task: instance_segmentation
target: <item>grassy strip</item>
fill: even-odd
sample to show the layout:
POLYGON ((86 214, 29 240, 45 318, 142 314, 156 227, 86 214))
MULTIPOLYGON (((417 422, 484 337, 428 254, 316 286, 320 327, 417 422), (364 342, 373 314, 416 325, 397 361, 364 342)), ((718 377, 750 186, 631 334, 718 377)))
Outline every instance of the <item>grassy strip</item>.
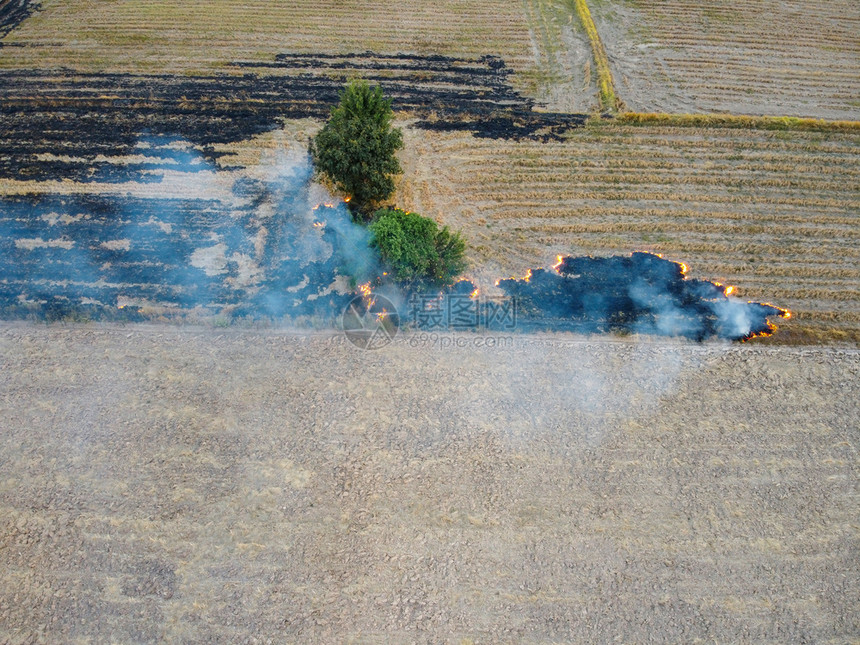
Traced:
POLYGON ((782 116, 754 116, 727 114, 678 114, 625 112, 616 117, 615 122, 624 125, 693 127, 714 127, 792 131, 812 131, 860 133, 860 121, 832 121, 820 119, 782 116))
POLYGON ((573 0, 576 12, 590 40, 592 48, 597 72, 598 80, 600 107, 603 111, 614 112, 622 109, 622 105, 615 93, 614 86, 607 55, 585 0, 573 0))

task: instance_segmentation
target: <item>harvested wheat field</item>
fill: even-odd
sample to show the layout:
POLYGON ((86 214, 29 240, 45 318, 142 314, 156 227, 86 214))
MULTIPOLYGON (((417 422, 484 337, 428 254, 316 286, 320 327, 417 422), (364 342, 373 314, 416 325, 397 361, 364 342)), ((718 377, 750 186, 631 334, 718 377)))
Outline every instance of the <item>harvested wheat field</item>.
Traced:
POLYGON ((470 242, 476 276, 487 287, 500 275, 523 275, 529 267, 553 265, 557 254, 611 255, 646 249, 687 264, 691 275, 734 285, 739 297, 773 302, 792 311, 792 319, 779 324, 782 330, 773 340, 800 334, 807 343, 819 339, 856 342, 860 337, 860 173, 860 136, 849 133, 792 132, 697 128, 625 127, 602 123, 571 131, 562 141, 546 142, 477 140, 454 133, 410 138, 410 167, 402 192, 411 207, 461 228, 470 242))
POLYGON ((52 69, 64 65, 80 71, 133 71, 207 72, 237 60, 269 60, 281 52, 343 53, 371 50, 433 54, 480 55, 495 51, 525 67, 532 63, 528 27, 522 7, 497 0, 435 3, 432 7, 420 2, 300 2, 288 4, 253 0, 241 3, 217 0, 189 3, 172 0, 164 2, 124 2, 44 0, 30 18, 24 21, 3 41, 19 50, 3 53, 4 67, 52 69), (451 18, 442 23, 439 16, 451 18))
MULTIPOLYGON (((371 51, 383 54, 440 55, 469 58, 491 55, 502 57, 516 73, 515 86, 555 110, 581 112, 594 106, 589 45, 571 11, 561 3, 542 0, 512 3, 499 0, 479 0, 435 2, 301 1, 286 4, 261 0, 238 3, 225 0, 146 2, 107 2, 95 0, 45 0, 4 39, 0 68, 36 70, 72 69, 84 73, 134 73, 207 74, 218 72, 236 75, 248 70, 235 67, 234 63, 269 63, 282 53, 319 54, 346 54, 371 51)), ((352 75, 361 75, 362 65, 352 69, 352 75)), ((278 74, 291 73, 282 66, 278 74)))
POLYGON ((718 112, 759 115, 788 115, 835 119, 860 119, 860 5, 852 0, 827 0, 818 2, 755 0, 731 4, 710 0, 676 0, 653 2, 637 0, 592 0, 592 12, 610 61, 618 93, 629 109, 642 112, 718 112))
POLYGON ((487 338, 469 334, 461 347, 409 335, 376 352, 358 350, 338 335, 255 330, 211 330, 157 326, 5 326, 0 331, 0 465, 0 641, 5 642, 696 642, 849 642, 858 636, 857 482, 860 355, 856 350, 586 340, 566 335, 487 338))

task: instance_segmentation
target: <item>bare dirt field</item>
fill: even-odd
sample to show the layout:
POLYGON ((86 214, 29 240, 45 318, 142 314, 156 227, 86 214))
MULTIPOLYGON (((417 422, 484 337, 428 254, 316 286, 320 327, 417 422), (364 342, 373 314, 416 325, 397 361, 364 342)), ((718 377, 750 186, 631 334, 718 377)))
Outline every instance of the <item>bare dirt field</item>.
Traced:
POLYGON ((492 347, 467 334, 465 347, 446 347, 425 337, 403 336, 379 351, 361 351, 332 334, 168 327, 36 326, 4 324, 0 333, 0 641, 5 642, 692 642, 850 642, 858 637, 858 419, 860 415, 860 354, 855 350, 593 340, 564 335, 499 337, 492 347))
POLYGON ((828 0, 820 2, 753 0, 737 5, 712 0, 675 0, 656 2, 633 0, 594 0, 589 3, 610 60, 618 94, 630 110, 646 112, 724 112, 759 115, 787 115, 849 120, 860 118, 860 5, 852 0, 828 0))
POLYGON ((860 177, 857 170, 860 140, 856 134, 617 126, 603 123, 571 131, 562 142, 476 140, 458 133, 441 133, 431 136, 410 132, 404 157, 409 165, 398 197, 410 207, 462 230, 470 243, 475 275, 486 286, 499 275, 523 275, 529 267, 553 265, 556 254, 627 254, 634 250, 648 250, 687 264, 691 275, 735 285, 739 297, 773 302, 792 311, 792 319, 780 325, 787 331, 806 329, 808 341, 822 333, 827 340, 860 341, 860 227, 860 177))

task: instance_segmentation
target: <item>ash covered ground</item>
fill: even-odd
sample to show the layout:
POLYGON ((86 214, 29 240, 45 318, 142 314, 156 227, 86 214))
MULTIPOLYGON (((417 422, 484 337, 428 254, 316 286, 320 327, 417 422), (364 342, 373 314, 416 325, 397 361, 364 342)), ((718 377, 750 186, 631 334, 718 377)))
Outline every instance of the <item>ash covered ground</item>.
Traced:
POLYGON ((442 337, 402 335, 381 351, 360 351, 337 335, 159 326, 38 326, 3 323, 0 337, 0 642, 443 642, 697 642, 848 642, 858 637, 857 480, 860 351, 835 348, 780 348, 679 342, 593 341, 566 334, 488 338, 465 333, 466 347, 443 347, 442 337))

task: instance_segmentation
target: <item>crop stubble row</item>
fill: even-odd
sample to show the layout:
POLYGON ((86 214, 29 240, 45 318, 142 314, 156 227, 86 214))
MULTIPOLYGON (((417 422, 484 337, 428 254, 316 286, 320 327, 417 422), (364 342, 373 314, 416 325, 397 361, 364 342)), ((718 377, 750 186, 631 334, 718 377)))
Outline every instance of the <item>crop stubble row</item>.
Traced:
POLYGON ((7 68, 37 68, 73 67, 82 71, 141 71, 210 72, 236 60, 269 60, 280 52, 345 53, 371 49, 388 53, 449 54, 478 57, 487 53, 503 54, 510 65, 521 70, 534 64, 528 30, 521 5, 495 0, 446 1, 441 3, 336 1, 276 3, 259 0, 237 3, 222 0, 112 3, 63 0, 44 1, 42 10, 9 35, 7 42, 25 47, 7 48, 0 57, 0 66, 7 68))

